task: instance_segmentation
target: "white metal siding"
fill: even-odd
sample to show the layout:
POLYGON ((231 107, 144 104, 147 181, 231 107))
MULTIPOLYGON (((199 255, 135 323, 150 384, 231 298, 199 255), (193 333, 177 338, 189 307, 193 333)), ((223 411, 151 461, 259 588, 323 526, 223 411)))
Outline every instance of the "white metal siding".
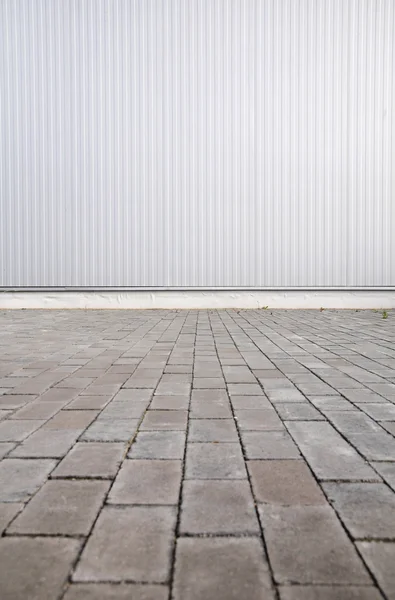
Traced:
POLYGON ((0 286, 254 286, 395 286, 395 0, 0 0, 0 286))

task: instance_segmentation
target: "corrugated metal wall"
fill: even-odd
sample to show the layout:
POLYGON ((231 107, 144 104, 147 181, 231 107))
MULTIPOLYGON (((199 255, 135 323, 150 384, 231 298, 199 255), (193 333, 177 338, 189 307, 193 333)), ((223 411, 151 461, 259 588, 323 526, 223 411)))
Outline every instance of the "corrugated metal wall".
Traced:
POLYGON ((395 284, 395 0, 0 0, 0 210, 0 286, 387 286, 395 284))

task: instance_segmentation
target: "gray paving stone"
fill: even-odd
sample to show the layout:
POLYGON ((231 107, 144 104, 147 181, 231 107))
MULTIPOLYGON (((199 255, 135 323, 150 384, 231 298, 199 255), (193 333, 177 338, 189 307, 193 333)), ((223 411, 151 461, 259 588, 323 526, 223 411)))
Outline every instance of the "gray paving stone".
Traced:
POLYGON ((180 430, 185 431, 187 426, 187 411, 179 410, 178 411, 172 410, 171 411, 165 410, 148 410, 145 414, 144 418, 140 426, 141 431, 171 430, 180 430))
POLYGON ((61 458, 66 455, 77 439, 80 434, 81 430, 45 430, 41 429, 31 435, 27 440, 13 450, 10 456, 15 457, 38 458, 61 458))
POLYGON ((73 577, 73 581, 131 581, 153 583, 165 583, 169 578, 176 520, 176 512, 174 507, 127 507, 105 507, 100 514, 92 533, 85 547, 73 577))
POLYGON ((186 464, 186 479, 244 479, 247 475, 239 443, 230 443, 222 442, 220 443, 192 443, 187 445, 186 464))
POLYGON ((194 377, 193 382, 193 388, 196 389, 221 389, 221 388, 225 389, 225 382, 223 378, 217 377, 194 377))
POLYGON ((185 432, 177 431, 157 431, 153 432, 139 432, 139 433, 130 450, 128 456, 132 458, 161 459, 182 459, 184 454, 185 438, 185 432))
POLYGON ((0 541, 0 568, 1 596, 2 600, 53 600, 59 596, 67 579, 68 574, 79 551, 80 542, 72 539, 58 538, 46 538, 2 537, 0 541))
POLYGON ((190 421, 188 438, 189 442, 238 442, 238 436, 236 427, 233 419, 196 419, 190 421))
POLYGON ((237 409, 235 412, 235 418, 241 431, 265 431, 283 430, 284 426, 282 422, 274 409, 257 409, 243 410, 237 409))
POLYGON ((282 507, 278 506, 260 505, 259 509, 270 560, 276 580, 282 584, 292 583, 305 584, 371 584, 372 582, 352 543, 348 538, 332 509, 328 506, 282 507))
POLYGON ((378 589, 371 586, 337 586, 333 587, 323 586, 304 586, 297 585, 293 586, 280 586, 280 599, 283 600, 383 600, 383 597, 378 589))
POLYGON ((127 442, 135 435, 139 423, 138 419, 118 419, 102 418, 100 417, 95 420, 84 433, 81 438, 84 441, 113 442, 127 442))
POLYGON ((159 396, 155 395, 150 405, 150 409, 154 410, 187 410, 189 405, 189 396, 183 396, 179 395, 175 396, 159 396))
POLYGON ((228 384, 229 383, 256 383, 256 379, 248 367, 240 366, 224 366, 223 369, 224 376, 228 384))
POLYGON ((84 430, 93 422, 99 413, 99 411, 89 410, 78 410, 74 411, 72 410, 64 411, 62 410, 46 422, 42 428, 42 430, 84 430))
POLYGON ((196 400, 192 399, 191 406, 190 419, 211 419, 209 418, 217 419, 229 419, 233 418, 233 417, 229 401, 227 400, 216 400, 211 402, 209 401, 196 400))
POLYGON ((191 384, 187 383, 160 382, 156 390, 156 395, 189 395, 191 386, 191 384))
POLYGON ((255 497, 258 502, 277 505, 319 505, 326 504, 327 502, 320 488, 316 482, 305 462, 301 460, 250 460, 247 464, 251 479, 255 497))
POLYGON ((374 419, 378 421, 395 421, 395 405, 390 403, 384 404, 385 403, 378 404, 374 404, 366 403, 360 408, 365 412, 374 419))
POLYGON ((56 401, 70 401, 77 397, 79 391, 78 389, 56 388, 52 388, 42 394, 39 398, 41 402, 47 401, 51 402, 56 401))
POLYGON ((0 445, 0 460, 4 457, 9 453, 10 453, 13 448, 15 448, 16 445, 17 444, 8 442, 9 443, 3 442, 5 443, 1 442, 0 445))
POLYGON ((50 418, 63 408, 67 401, 52 401, 54 402, 47 401, 45 402, 38 400, 31 402, 24 407, 15 412, 12 419, 28 419, 41 420, 50 418))
POLYGON ((251 491, 247 480, 219 481, 202 481, 185 481, 183 492, 180 530, 182 534, 240 534, 259 535, 259 527, 255 512, 251 491))
POLYGON ((181 482, 182 464, 180 460, 126 460, 123 464, 119 472, 109 495, 108 502, 116 504, 145 504, 149 505, 162 504, 176 505, 178 502, 181 482))
POLYGON ((338 391, 346 398, 352 402, 361 403, 385 403, 386 399, 381 396, 373 391, 367 388, 362 388, 360 389, 339 389, 338 391))
POLYGON ((382 422, 381 424, 383 428, 395 437, 395 422, 382 422))
POLYGON ((325 420, 325 417, 321 413, 308 403, 276 403, 276 409, 278 413, 282 420, 300 420, 304 421, 313 420, 325 420))
POLYGON ((174 600, 239 600, 243 599, 254 600, 274 600, 275 596, 271 586, 269 571, 259 539, 235 539, 227 538, 187 539, 179 539, 177 544, 174 589, 174 600))
POLYGON ((149 405, 149 401, 116 401, 114 400, 104 408, 104 409, 100 414, 100 419, 110 419, 114 420, 127 419, 127 420, 134 419, 140 420, 149 405))
POLYGON ((372 571, 385 595, 388 600, 395 600, 395 571, 394 567, 395 561, 395 543, 387 543, 362 541, 356 544, 358 548, 369 567, 372 571))
POLYGON ((356 406, 347 400, 341 397, 329 396, 322 397, 322 396, 310 396, 306 396, 310 402, 319 410, 325 413, 326 415, 326 411, 338 410, 341 411, 356 411, 356 406))
POLYGON ((104 583, 98 584, 91 584, 87 583, 83 584, 74 583, 67 590, 64 600, 168 600, 168 588, 163 585, 149 585, 127 584, 108 584, 104 583))
POLYGON ((66 410, 101 410, 109 403, 111 399, 111 395, 103 396, 79 396, 63 408, 66 410))
POLYGON ((8 419, 5 421, 0 422, 0 442, 21 441, 28 437, 32 433, 42 426, 46 422, 43 420, 14 420, 8 419))
POLYGON ((395 438, 390 434, 383 430, 383 431, 367 433, 358 433, 348 434, 347 438, 368 461, 395 461, 395 438))
POLYGON ((85 443, 76 443, 75 445, 60 463, 51 476, 56 477, 91 478, 111 478, 115 476, 121 461, 125 448, 124 443, 99 443, 93 442, 85 443))
POLYGON ((272 431, 252 432, 246 431, 241 434, 246 453, 248 459, 285 459, 300 458, 300 454, 297 447, 294 443, 289 435, 286 431, 272 431))
POLYGON ((2 502, 0 504, 0 537, 14 517, 21 511, 25 504, 20 503, 2 502))
POLYGON ((207 401, 211 402, 222 401, 228 401, 229 399, 227 392, 223 389, 197 389, 199 390, 194 389, 192 392, 192 402, 195 403, 198 401, 202 401, 206 402, 207 401))
POLYGON ((4 394, 0 396, 0 409, 4 410, 11 409, 13 410, 19 408, 23 407, 27 404, 35 399, 37 395, 12 395, 4 394))
POLYGON ((153 395, 153 389, 121 389, 113 398, 114 402, 127 402, 129 403, 144 402, 148 405, 153 395))
POLYGON ((378 539, 395 538, 395 493, 384 484, 378 483, 325 483, 323 487, 334 508, 340 516, 351 536, 356 539, 361 538, 378 539))
POLYGON ((346 436, 351 433, 364 433, 379 432, 383 429, 374 420, 362 412, 358 411, 329 411, 326 415, 328 420, 342 433, 346 435, 346 436))
POLYGON ((229 384, 228 388, 230 396, 252 396, 263 395, 263 392, 259 384, 255 383, 250 384, 242 383, 232 383, 234 384, 229 384))
POLYGON ((270 401, 274 404, 283 403, 298 403, 305 402, 306 400, 305 396, 299 391, 295 388, 291 387, 290 388, 280 389, 265 389, 265 393, 266 393, 270 401))
POLYGON ((325 422, 297 421, 288 421, 287 427, 300 450, 318 479, 325 480, 360 480, 377 481, 377 475, 373 470, 341 436, 330 424, 325 422))
POLYGON ((20 502, 25 501, 42 486, 49 474, 56 465, 56 461, 52 460, 35 460, 11 459, 5 458, 0 463, 0 502, 20 502))
POLYGON ((234 409, 239 409, 248 410, 272 408, 272 405, 269 401, 264 395, 256 396, 235 396, 233 395, 231 399, 231 403, 234 409))
POLYGON ((395 462, 373 462, 372 465, 378 472, 382 477, 387 484, 395 491, 395 462))
POLYGON ((61 480, 52 480, 46 482, 8 529, 9 533, 28 534, 46 534, 57 535, 61 534, 76 535, 87 535, 101 507, 110 484, 105 481, 83 481, 61 480))

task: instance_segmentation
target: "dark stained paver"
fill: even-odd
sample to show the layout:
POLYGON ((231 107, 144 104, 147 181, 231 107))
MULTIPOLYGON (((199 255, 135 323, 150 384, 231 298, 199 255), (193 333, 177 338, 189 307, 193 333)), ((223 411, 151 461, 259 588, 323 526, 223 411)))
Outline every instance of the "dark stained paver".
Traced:
POLYGON ((178 311, 50 311, 0 311, 0 599, 10 600, 395 600, 395 315, 389 310, 387 320, 375 311, 272 311, 268 310, 178 311))

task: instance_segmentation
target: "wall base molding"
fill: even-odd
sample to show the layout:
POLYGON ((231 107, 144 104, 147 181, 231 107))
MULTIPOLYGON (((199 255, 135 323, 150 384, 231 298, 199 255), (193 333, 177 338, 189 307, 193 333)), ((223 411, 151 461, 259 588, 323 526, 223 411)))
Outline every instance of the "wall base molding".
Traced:
POLYGON ((257 309, 266 307, 274 309, 317 309, 321 308, 344 309, 374 309, 395 308, 395 289, 374 289, 346 290, 332 289, 256 290, 131 290, 61 290, 45 290, 27 291, 26 290, 0 290, 0 309, 217 309, 224 308, 257 309))

